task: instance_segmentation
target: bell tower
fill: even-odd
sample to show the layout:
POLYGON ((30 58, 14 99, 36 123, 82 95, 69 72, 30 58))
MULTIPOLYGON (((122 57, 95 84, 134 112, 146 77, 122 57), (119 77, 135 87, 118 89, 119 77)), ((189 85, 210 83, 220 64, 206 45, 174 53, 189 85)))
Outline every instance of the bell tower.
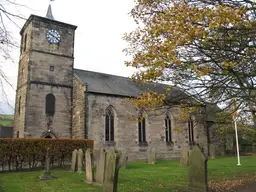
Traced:
POLYGON ((76 26, 54 20, 51 9, 51 5, 49 5, 46 17, 31 15, 26 22, 20 32, 21 38, 19 65, 15 107, 14 130, 14 137, 49 138, 57 137, 58 138, 71 138, 72 116, 72 100, 73 78, 74 52, 74 42, 76 26))

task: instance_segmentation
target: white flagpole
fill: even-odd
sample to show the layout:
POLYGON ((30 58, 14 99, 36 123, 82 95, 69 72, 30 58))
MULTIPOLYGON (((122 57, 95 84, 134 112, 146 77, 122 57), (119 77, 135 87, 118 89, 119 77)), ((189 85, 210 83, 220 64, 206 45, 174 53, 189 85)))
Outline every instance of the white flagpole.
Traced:
POLYGON ((237 125, 236 118, 234 118, 235 132, 236 138, 236 142, 237 154, 238 164, 236 165, 241 165, 240 162, 239 148, 238 138, 237 125))
POLYGON ((237 123, 237 120, 236 122, 237 118, 237 112, 236 101, 234 98, 234 111, 233 116, 235 129, 236 141, 237 154, 238 164, 237 164, 238 166, 241 165, 240 162, 239 145, 238 138, 237 123))

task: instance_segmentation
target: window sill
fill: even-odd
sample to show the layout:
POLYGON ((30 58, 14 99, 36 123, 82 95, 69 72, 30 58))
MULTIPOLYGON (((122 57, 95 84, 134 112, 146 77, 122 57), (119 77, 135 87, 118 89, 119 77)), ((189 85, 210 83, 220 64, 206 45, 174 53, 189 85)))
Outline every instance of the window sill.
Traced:
POLYGON ((116 142, 114 141, 105 141, 104 145, 110 147, 117 145, 116 144, 116 142))
POLYGON ((141 142, 140 141, 139 146, 148 146, 148 143, 146 142, 141 142))
POLYGON ((166 145, 169 146, 173 146, 174 144, 174 142, 170 141, 172 142, 166 142, 166 145))

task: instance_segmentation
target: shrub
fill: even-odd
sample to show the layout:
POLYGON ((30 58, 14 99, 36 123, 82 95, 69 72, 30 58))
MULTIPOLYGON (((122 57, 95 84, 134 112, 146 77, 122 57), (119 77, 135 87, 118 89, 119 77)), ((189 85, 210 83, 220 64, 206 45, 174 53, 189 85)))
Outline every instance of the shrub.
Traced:
POLYGON ((70 162, 71 157, 73 149, 83 149, 83 151, 89 148, 93 148, 93 140, 77 139, 33 139, 15 138, 12 139, 0 139, 0 165, 3 171, 7 167, 8 171, 15 170, 21 170, 25 168, 32 169, 44 164, 47 148, 50 148, 49 153, 51 160, 52 165, 57 166, 64 166, 66 162, 70 162))

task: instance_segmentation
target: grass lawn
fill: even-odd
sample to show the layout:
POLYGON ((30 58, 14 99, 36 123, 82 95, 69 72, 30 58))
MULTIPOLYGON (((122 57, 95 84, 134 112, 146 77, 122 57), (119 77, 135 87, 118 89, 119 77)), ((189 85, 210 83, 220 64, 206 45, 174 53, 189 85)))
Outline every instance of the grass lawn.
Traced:
POLYGON ((0 126, 12 126, 14 117, 13 115, 1 115, 0 113, 0 126))
MULTIPOLYGON (((187 167, 179 166, 179 161, 172 161, 159 161, 154 165, 149 165, 143 162, 138 162, 128 163, 127 169, 120 169, 119 173, 118 192, 129 192, 133 191, 152 192, 163 192, 178 191, 187 187, 187 167)), ((102 191, 101 187, 94 186, 86 184, 83 181, 85 177, 85 173, 81 174, 73 173, 63 170, 53 170, 51 174, 57 177, 57 179, 50 181, 40 181, 38 178, 42 172, 30 172, 8 173, 4 173, 0 174, 0 191, 3 192, 71 192, 102 191)), ((237 159, 234 157, 226 157, 224 158, 219 158, 208 161, 208 173, 209 183, 220 183, 222 189, 224 187, 223 182, 234 180, 252 179, 256 182, 256 157, 241 157, 241 166, 237 166, 237 159)))

